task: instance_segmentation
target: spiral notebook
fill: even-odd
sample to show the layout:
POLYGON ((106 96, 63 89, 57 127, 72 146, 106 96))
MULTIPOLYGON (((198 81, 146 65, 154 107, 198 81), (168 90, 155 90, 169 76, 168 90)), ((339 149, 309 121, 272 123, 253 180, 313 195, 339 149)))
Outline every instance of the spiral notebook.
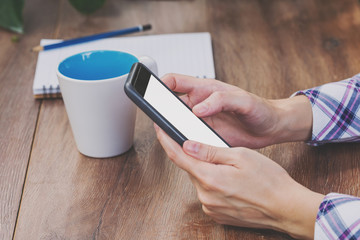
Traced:
MULTIPOLYGON (((64 59, 74 54, 86 51, 95 50, 115 50, 127 52, 139 56, 148 56, 152 58, 157 62, 158 68, 158 74, 160 77, 167 73, 177 73, 204 78, 215 78, 215 74, 211 38, 209 33, 206 32, 202 33, 190 33, 170 34, 112 38, 99 40, 94 41, 57 49, 39 52, 33 86, 33 91, 34 97, 38 99, 45 98, 56 98, 61 97, 60 89, 56 74, 56 70, 59 63, 64 59)), ((40 44, 45 45, 55 43, 62 40, 46 39, 42 39, 40 44)))

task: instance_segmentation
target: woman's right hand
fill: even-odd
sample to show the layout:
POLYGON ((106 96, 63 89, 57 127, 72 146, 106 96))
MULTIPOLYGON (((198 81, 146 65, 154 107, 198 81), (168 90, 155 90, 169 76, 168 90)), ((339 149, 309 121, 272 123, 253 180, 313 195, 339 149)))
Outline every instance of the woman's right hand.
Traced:
POLYGON ((220 135, 232 146, 240 146, 252 148, 258 148, 277 143, 292 141, 304 141, 310 139, 312 127, 312 111, 310 103, 307 97, 303 96, 297 96, 292 98, 276 100, 269 100, 262 98, 231 85, 212 79, 200 79, 193 77, 175 74, 167 74, 161 79, 173 92, 183 93, 180 98, 193 110, 194 114, 203 119, 220 135))

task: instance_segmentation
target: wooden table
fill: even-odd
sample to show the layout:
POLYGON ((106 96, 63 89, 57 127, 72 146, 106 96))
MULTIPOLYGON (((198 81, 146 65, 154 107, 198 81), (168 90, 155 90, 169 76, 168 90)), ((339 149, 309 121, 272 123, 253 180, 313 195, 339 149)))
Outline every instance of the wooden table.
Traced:
MULTIPOLYGON (((151 22, 154 27, 150 34, 209 31, 212 36, 217 78, 267 98, 285 98, 298 90, 349 77, 360 71, 360 7, 358 0, 322 0, 310 1, 266 0, 218 1, 211 0, 177 1, 126 1, 108 0, 103 8, 90 17, 82 16, 75 11, 66 0, 47 1, 34 0, 26 2, 24 14, 26 32, 18 43, 11 43, 12 33, 0 29, 0 239, 237 239, 292 239, 286 235, 272 231, 255 230, 218 225, 202 212, 195 190, 186 173, 179 169, 169 160, 156 139, 151 121, 139 111, 137 116, 134 147, 124 155, 108 159, 93 159, 81 155, 76 148, 62 100, 33 100, 32 85, 38 55, 30 52, 31 47, 38 45, 40 38, 71 38, 151 22)), ((315 191, 326 193, 333 191, 356 195, 360 195, 360 144, 337 144, 314 148, 302 143, 287 143, 264 148, 259 151, 280 163, 297 181, 315 191)))

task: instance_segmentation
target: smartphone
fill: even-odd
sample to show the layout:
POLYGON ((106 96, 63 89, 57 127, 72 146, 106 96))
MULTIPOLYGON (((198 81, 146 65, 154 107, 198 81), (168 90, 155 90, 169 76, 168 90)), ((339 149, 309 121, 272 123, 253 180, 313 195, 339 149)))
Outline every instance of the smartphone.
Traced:
POLYGON ((124 89, 128 97, 162 129, 179 144, 182 146, 186 140, 191 140, 218 147, 230 147, 230 145, 224 140, 209 126, 201 119, 196 116, 188 106, 153 73, 144 65, 140 62, 133 64, 125 84, 124 89))

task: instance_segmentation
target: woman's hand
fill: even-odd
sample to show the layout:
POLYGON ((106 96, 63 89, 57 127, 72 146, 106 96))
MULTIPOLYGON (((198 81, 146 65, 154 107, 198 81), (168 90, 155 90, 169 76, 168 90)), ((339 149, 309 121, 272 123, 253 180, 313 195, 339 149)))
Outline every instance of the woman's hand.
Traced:
POLYGON ((313 192, 294 181, 281 166, 255 151, 244 148, 217 148, 191 141, 185 141, 183 149, 164 132, 155 125, 158 139, 172 161, 181 168, 188 172, 194 185, 197 189, 198 197, 202 204, 204 212, 219 223, 245 227, 272 229, 288 233, 294 237, 313 239, 315 221, 318 208, 324 196, 313 192))
POLYGON ((299 96, 287 99, 275 100, 268 100, 254 95, 234 86, 212 79, 198 79, 193 77, 175 74, 168 74, 161 79, 170 89, 176 92, 185 94, 180 97, 193 111, 197 116, 202 118, 232 146, 242 146, 252 148, 258 148, 277 143, 292 141, 302 141, 310 139, 312 122, 312 113, 311 106, 308 99, 304 96, 299 96))

